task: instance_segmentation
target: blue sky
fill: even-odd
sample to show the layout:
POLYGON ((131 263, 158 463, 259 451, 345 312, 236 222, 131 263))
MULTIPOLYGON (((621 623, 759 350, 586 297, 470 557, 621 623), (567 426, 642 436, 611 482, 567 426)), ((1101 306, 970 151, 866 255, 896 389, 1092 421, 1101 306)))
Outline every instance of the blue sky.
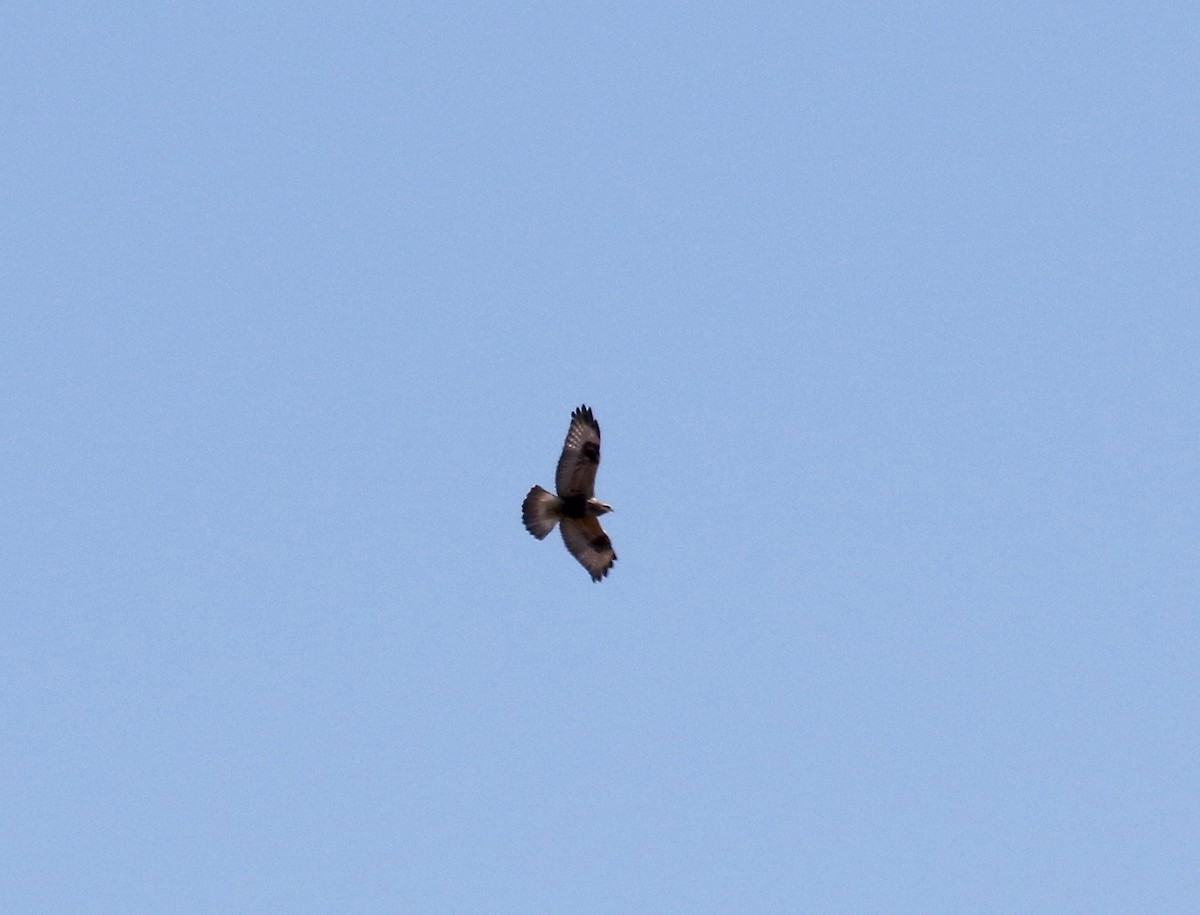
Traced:
POLYGON ((5 470, 0 481, 0 907, 7 913, 86 912, 1184 912, 1200 906, 1200 499, 1200 216, 1200 25, 1190 4, 417 4, 18 4, 3 17, 0 366, 5 470), (519 524, 519 502, 532 483, 549 485, 571 409, 593 406, 606 436, 598 489, 620 561, 596 586, 553 537, 539 544, 519 524))

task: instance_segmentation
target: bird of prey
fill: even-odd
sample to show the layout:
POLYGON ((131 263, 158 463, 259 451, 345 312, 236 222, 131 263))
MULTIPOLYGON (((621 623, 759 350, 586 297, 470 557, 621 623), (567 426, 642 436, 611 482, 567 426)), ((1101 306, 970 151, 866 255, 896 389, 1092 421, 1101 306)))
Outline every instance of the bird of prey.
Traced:
POLYGON ((594 497, 594 483, 600 459, 600 429, 589 406, 583 405, 572 412, 570 425, 556 471, 555 483, 556 495, 536 485, 530 490, 522 505, 522 516, 525 528, 539 540, 545 538, 558 522, 566 548, 584 567, 597 583, 607 574, 617 557, 610 540, 597 520, 598 516, 611 511, 612 507, 594 497))

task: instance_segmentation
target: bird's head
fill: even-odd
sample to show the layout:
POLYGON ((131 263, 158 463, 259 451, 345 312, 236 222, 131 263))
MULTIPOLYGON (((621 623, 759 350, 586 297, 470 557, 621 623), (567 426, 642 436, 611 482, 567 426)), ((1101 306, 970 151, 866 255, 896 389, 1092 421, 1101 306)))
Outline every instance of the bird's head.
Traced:
POLYGON ((589 514, 596 516, 602 515, 612 511, 612 506, 595 498, 588 500, 587 505, 589 514))

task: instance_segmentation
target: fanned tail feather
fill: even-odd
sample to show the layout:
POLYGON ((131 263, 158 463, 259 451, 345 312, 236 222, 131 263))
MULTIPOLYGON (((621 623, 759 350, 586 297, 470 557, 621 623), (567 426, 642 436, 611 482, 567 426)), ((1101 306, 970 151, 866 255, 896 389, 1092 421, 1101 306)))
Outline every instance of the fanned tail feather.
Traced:
POLYGON ((522 505, 522 517, 525 528, 535 537, 540 540, 545 538, 554 528, 559 519, 560 501, 558 497, 539 486, 535 485, 529 492, 522 505))

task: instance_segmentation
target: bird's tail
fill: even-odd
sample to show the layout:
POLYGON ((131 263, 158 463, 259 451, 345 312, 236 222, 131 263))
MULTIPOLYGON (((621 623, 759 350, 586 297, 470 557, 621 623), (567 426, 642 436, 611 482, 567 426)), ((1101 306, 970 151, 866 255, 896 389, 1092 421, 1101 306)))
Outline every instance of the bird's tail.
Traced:
POLYGON ((559 513, 561 509, 561 499, 539 486, 534 486, 529 492, 522 505, 522 517, 526 529, 539 540, 545 538, 554 528, 559 519, 559 513))

